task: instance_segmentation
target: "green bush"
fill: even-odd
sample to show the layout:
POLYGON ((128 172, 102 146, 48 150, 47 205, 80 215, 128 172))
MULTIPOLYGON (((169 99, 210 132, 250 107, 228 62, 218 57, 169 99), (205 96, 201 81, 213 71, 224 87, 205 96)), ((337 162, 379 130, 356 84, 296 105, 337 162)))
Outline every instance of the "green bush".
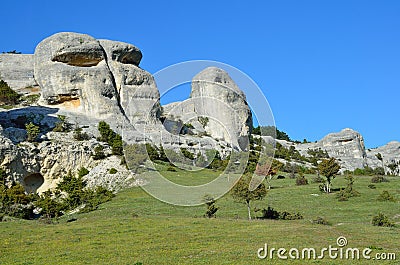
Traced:
POLYGON ((207 209, 205 214, 204 217, 211 218, 215 218, 216 216, 216 212, 217 212, 219 208, 215 206, 215 202, 216 202, 214 198, 213 197, 209 195, 205 195, 204 198, 205 204, 206 202, 207 209))
POLYGON ((71 125, 68 121, 67 117, 64 115, 57 115, 57 116, 59 120, 60 121, 56 122, 54 129, 53 127, 53 132, 69 132, 71 129, 71 125))
POLYGON ((394 223, 390 221, 388 217, 382 213, 379 213, 379 214, 373 217, 372 220, 372 225, 374 226, 389 227, 393 227, 394 225, 394 223))
POLYGON ((41 194, 37 200, 34 203, 35 206, 41 208, 41 212, 40 213, 46 218, 51 218, 58 217, 64 214, 62 212, 65 208, 65 204, 61 203, 60 194, 59 192, 55 193, 53 193, 50 191, 45 191, 45 192, 41 194))
POLYGON ((89 175, 89 170, 84 167, 81 167, 78 172, 78 177, 82 177, 87 175, 88 173, 89 175))
POLYGON ((394 202, 396 201, 394 197, 386 190, 385 190, 378 196, 377 200, 380 201, 387 201, 394 202))
POLYGON ((110 168, 112 169, 109 169, 109 174, 115 174, 119 171, 118 170, 114 168, 110 168))
POLYGON ((389 180, 383 176, 375 176, 371 178, 371 182, 374 183, 390 182, 389 181, 389 180))
POLYGON ((194 158, 194 154, 189 151, 185 148, 180 148, 181 152, 183 155, 185 157, 191 160, 195 159, 194 158))
POLYGON ((360 195, 360 193, 353 188, 354 182, 354 178, 352 175, 348 175, 344 178, 347 180, 347 185, 345 189, 341 189, 339 193, 337 195, 338 200, 341 201, 346 201, 351 197, 355 197, 360 195))
POLYGON ((28 124, 26 124, 27 138, 27 140, 30 142, 35 142, 40 132, 40 130, 39 126, 35 125, 35 124, 31 122, 28 124))
POLYGON ((315 224, 326 225, 330 225, 330 224, 325 218, 321 217, 317 217, 316 219, 312 220, 312 223, 315 224))
POLYGON ((100 160, 106 158, 106 156, 104 152, 104 147, 101 145, 97 145, 94 149, 94 154, 92 154, 93 159, 98 160, 100 160))
MULTIPOLYGON (((256 218, 261 219, 286 220, 296 220, 303 219, 303 216, 299 213, 291 213, 286 211, 280 212, 275 210, 271 207, 266 208, 268 209, 261 209, 262 216, 256 218)), ((256 212, 259 211, 260 211, 260 209, 257 209, 256 212)))
POLYGON ((301 175, 297 176, 296 180, 296 184, 297 186, 304 185, 308 185, 308 181, 303 174, 299 174, 301 175))
POLYGON ((208 117, 200 116, 199 115, 198 120, 204 129, 208 124, 209 120, 209 119, 208 117))
POLYGON ((32 194, 26 194, 23 186, 18 183, 14 183, 10 186, 6 185, 7 179, 7 175, 5 171, 0 168, 0 214, 20 218, 26 219, 30 219, 33 215, 33 206, 31 202, 35 200, 36 196, 32 194))
POLYGON ((167 169, 167 171, 174 172, 176 172, 177 171, 175 167, 173 166, 169 166, 167 169))
POLYGON ((91 139, 90 138, 89 135, 85 132, 83 132, 83 129, 79 127, 76 127, 74 130, 73 135, 74 139, 78 141, 82 141, 91 139))
POLYGON ((102 121, 100 121, 98 125, 98 130, 100 134, 99 141, 105 142, 109 144, 109 145, 112 149, 112 154, 115 155, 123 155, 123 144, 122 137, 118 134, 114 132, 106 122, 102 121))

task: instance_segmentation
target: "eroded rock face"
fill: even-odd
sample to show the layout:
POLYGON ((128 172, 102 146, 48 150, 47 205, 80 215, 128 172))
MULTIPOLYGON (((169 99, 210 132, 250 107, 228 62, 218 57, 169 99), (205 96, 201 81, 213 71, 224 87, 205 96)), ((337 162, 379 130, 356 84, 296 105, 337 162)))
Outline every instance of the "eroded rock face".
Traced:
POLYGON ((200 116, 209 117, 205 129, 213 138, 220 139, 230 142, 235 146, 239 146, 242 150, 246 148, 247 144, 247 140, 251 132, 252 126, 252 117, 251 112, 247 104, 245 95, 238 87, 225 70, 214 67, 209 67, 202 71, 193 78, 191 96, 194 106, 195 112, 200 116))
POLYGON ((97 40, 90 36, 85 34, 72 33, 62 32, 49 37, 40 42, 36 48, 34 56, 35 60, 34 67, 35 78, 42 90, 41 102, 45 104, 80 112, 99 119, 108 119, 112 114, 121 114, 117 92, 115 88, 113 77, 107 64, 105 52, 97 40))
POLYGON ((107 57, 107 62, 115 81, 115 87, 118 92, 121 106, 126 116, 133 125, 138 125, 138 123, 148 123, 153 124, 157 122, 160 112, 160 108, 159 99, 160 95, 155 83, 153 76, 149 73, 138 67, 139 64, 142 57, 142 54, 138 48, 130 44, 107 40, 100 40, 100 44, 105 50, 107 57))
POLYGON ((6 81, 10 87, 18 92, 23 93, 25 88, 31 88, 38 85, 37 84, 34 78, 34 56, 31 54, 0 54, 0 79, 6 81))
POLYGON ((367 162, 369 166, 373 168, 380 167, 384 168, 386 174, 400 175, 400 142, 396 141, 392 141, 385 145, 377 148, 367 150, 367 162), (378 160, 377 156, 378 152, 381 156, 383 160, 378 160))
POLYGON ((357 168, 364 168, 367 164, 367 156, 366 152, 363 138, 360 133, 348 128, 341 130, 341 132, 329 134, 316 143, 298 144, 295 149, 299 150, 302 155, 307 155, 307 149, 316 149, 320 148, 327 151, 330 157, 334 157, 337 158, 342 167, 342 171, 347 170, 353 170, 357 168))

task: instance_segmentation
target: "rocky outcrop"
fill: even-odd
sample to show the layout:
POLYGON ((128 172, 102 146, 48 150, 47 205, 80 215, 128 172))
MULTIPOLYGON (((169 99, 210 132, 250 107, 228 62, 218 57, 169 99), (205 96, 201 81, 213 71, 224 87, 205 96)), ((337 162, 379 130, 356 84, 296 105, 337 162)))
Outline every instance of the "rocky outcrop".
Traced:
POLYGON ((146 123, 155 124, 158 120, 161 109, 159 102, 160 95, 155 83, 153 76, 149 73, 138 67, 139 64, 142 57, 141 51, 136 47, 130 44, 107 40, 100 40, 100 44, 105 50, 107 58, 107 63, 115 81, 115 86, 119 96, 120 104, 126 116, 132 125, 137 125, 141 123, 146 123))
POLYGON ((392 141, 385 145, 384 146, 372 149, 369 149, 366 151, 367 155, 367 165, 373 168, 380 167, 384 168, 386 174, 400 175, 400 142, 396 141, 392 141), (382 159, 383 160, 379 160, 377 156, 379 153, 382 159))
POLYGON ((207 117, 209 121, 204 128, 213 138, 224 140, 238 146, 244 151, 248 144, 248 138, 251 133, 252 127, 252 117, 251 112, 247 104, 245 95, 238 87, 225 70, 214 67, 209 67, 202 71, 193 78, 192 83, 192 89, 190 98, 193 99, 195 112, 200 116, 207 117))
POLYGON ((34 56, 30 54, 0 54, 0 79, 6 81, 11 88, 21 93, 32 92, 33 87, 37 86, 36 80, 34 78, 34 56))
POLYGON ((192 81, 192 88, 190 98, 182 102, 177 102, 170 104, 164 108, 164 114, 167 120, 178 119, 184 123, 190 123, 195 131, 199 132, 203 131, 215 139, 229 143, 238 150, 245 150, 248 145, 248 138, 251 132, 252 126, 252 117, 251 112, 247 104, 245 95, 238 87, 225 70, 214 67, 210 67, 205 69, 195 76, 192 81))
MULTIPOLYGON (((121 165, 119 158, 111 156, 105 160, 94 160, 92 156, 95 147, 99 145, 104 145, 93 138, 87 141, 75 141, 72 136, 72 133, 47 133, 48 141, 43 141, 38 144, 23 142, 18 145, 14 145, 5 135, 3 130, 0 137, 0 166, 5 169, 8 174, 11 178, 7 181, 15 181, 21 183, 28 192, 42 192, 56 187, 57 183, 69 172, 76 174, 78 170, 82 167, 89 169, 90 173, 86 176, 89 186, 92 187, 100 185, 113 190, 118 190, 124 187, 136 185, 139 183, 134 180, 134 175, 121 165), (118 174, 109 174, 110 168, 118 168, 118 174)), ((111 154, 110 148, 105 145, 105 154, 111 154)))
POLYGON ((122 117, 119 102, 119 97, 116 90, 113 77, 107 64, 105 52, 97 40, 87 34, 69 33, 57 33, 41 41, 36 48, 34 57, 35 61, 34 68, 35 79, 41 88, 41 103, 45 105, 61 108, 66 108, 72 111, 80 112, 92 117, 106 120, 117 113, 117 117, 122 117))
POLYGON ((300 144, 296 145, 296 149, 303 155, 309 156, 307 154, 308 149, 319 149, 326 150, 330 157, 334 157, 337 158, 342 167, 342 171, 347 170, 353 170, 357 168, 364 168, 367 164, 367 157, 363 137, 357 132, 351 129, 347 128, 341 131, 341 132, 329 134, 319 141, 315 143, 300 144))

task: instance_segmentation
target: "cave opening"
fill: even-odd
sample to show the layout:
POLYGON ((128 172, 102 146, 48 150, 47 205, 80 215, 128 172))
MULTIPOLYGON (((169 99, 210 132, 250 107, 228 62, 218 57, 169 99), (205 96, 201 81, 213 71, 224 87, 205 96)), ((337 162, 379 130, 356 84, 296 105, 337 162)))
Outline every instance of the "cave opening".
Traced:
POLYGON ((25 188, 28 193, 36 193, 38 189, 39 188, 43 185, 44 181, 42 174, 38 173, 34 173, 25 177, 23 181, 24 183, 25 188))

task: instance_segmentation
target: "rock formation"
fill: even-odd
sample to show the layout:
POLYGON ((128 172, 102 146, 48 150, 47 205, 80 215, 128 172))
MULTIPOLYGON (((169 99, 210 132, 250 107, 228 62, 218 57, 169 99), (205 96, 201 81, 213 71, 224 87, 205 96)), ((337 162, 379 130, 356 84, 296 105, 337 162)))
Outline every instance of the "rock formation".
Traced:
POLYGON ((106 40, 98 40, 86 34, 63 32, 51 36, 38 43, 34 55, 1 55, 0 74, 14 90, 38 85, 41 95, 38 107, 30 107, 0 112, 0 124, 5 128, 1 132, 0 140, 3 144, 0 150, 0 164, 12 175, 12 180, 21 182, 28 191, 42 191, 55 186, 63 175, 69 171, 76 172, 81 166, 94 170, 87 177, 88 184, 100 184, 116 189, 132 177, 119 166, 119 160, 111 157, 99 162, 92 159, 94 147, 101 144, 94 138, 98 135, 97 125, 100 120, 104 120, 117 132, 123 134, 125 141, 129 143, 142 143, 150 141, 157 146, 161 144, 167 149, 178 151, 184 148, 196 154, 212 149, 218 150, 223 157, 228 155, 231 149, 242 150, 246 149, 252 125, 251 113, 243 93, 224 70, 216 68, 207 68, 193 78, 191 97, 187 100, 176 104, 173 108, 166 106, 164 110, 164 121, 160 116, 162 111, 159 101, 160 95, 152 75, 139 67, 142 56, 141 51, 133 45, 121 42, 106 40), (71 133, 58 133, 50 132, 58 121, 57 115, 63 114, 75 125, 85 126, 85 131, 92 135, 91 140, 78 142, 74 140, 71 133), (26 142, 27 136, 24 125, 32 121, 41 127, 40 144, 26 142), (108 167, 118 168, 118 174, 107 174, 108 167), (184 127, 184 123, 191 123, 193 128, 184 127), (181 126, 186 131, 181 135, 181 126))
POLYGON ((30 54, 0 54, 0 78, 8 83, 10 87, 20 93, 24 93, 26 89, 27 90, 31 89, 37 85, 36 81, 34 78, 34 56, 30 54))
MULTIPOLYGON (((244 94, 226 72, 220 68, 208 67, 193 77, 191 94, 188 99, 161 107, 159 100, 160 95, 152 75, 139 67, 142 55, 138 48, 130 44, 107 40, 98 40, 85 34, 63 32, 50 36, 38 44, 34 55, 6 54, 0 55, 0 78, 4 79, 11 87, 21 93, 41 93, 40 106, 0 111, 0 165, 11 175, 10 181, 17 181, 22 183, 28 191, 43 191, 49 188, 53 188, 68 171, 76 172, 82 166, 92 170, 86 178, 90 186, 101 185, 116 190, 124 186, 137 184, 132 174, 120 165, 120 159, 112 156, 100 161, 94 160, 92 156, 95 146, 103 145, 107 153, 111 152, 110 147, 96 140, 98 122, 103 119, 129 143, 138 143, 151 142, 158 147, 161 143, 164 148, 179 151, 184 148, 195 154, 202 153, 209 149, 216 149, 225 158, 232 150, 247 150, 252 127, 252 116, 244 94), (55 133, 50 131, 58 123, 58 114, 63 114, 75 125, 85 126, 85 131, 91 135, 91 139, 79 142, 74 140, 71 133, 55 133), (40 142, 36 144, 26 142, 25 123, 33 122, 41 126, 40 142), (109 173, 110 168, 118 169, 116 174, 109 173)), ((275 140, 286 147, 295 146, 303 155, 307 155, 307 150, 320 148, 327 151, 329 155, 338 159, 342 166, 342 170, 352 170, 366 166, 376 167, 384 165, 386 173, 395 164, 400 164, 400 142, 393 142, 381 148, 365 150, 363 139, 360 134, 350 129, 346 129, 338 133, 330 134, 317 143, 298 144, 275 140), (375 155, 379 153, 383 156, 382 162, 375 155)), ((263 137, 270 143, 276 142, 273 138, 263 137)))
POLYGON ((116 90, 113 77, 107 64, 106 55, 98 40, 88 35, 73 33, 58 33, 43 40, 36 48, 34 57, 35 61, 34 68, 35 78, 41 89, 41 94, 42 104, 60 108, 65 108, 83 113, 89 116, 100 119, 107 119, 114 114, 122 113, 119 104, 119 97, 116 90))
POLYGON ((209 134, 212 138, 230 143, 234 147, 241 150, 246 150, 250 133, 252 128, 252 117, 251 112, 247 104, 245 95, 238 87, 225 70, 214 67, 210 67, 205 69, 195 76, 192 81, 192 88, 190 98, 182 102, 176 102, 165 107, 164 110, 169 116, 181 119, 185 123, 190 123, 196 131, 204 131, 209 134))
POLYGON ((119 96, 120 104, 124 113, 132 124, 148 123, 155 124, 158 120, 161 111, 159 101, 160 95, 152 75, 138 67, 139 64, 142 57, 141 51, 136 47, 130 44, 107 40, 100 40, 100 44, 106 52, 107 62, 109 68, 113 76, 115 87, 119 96))
POLYGON ((342 167, 342 171, 346 169, 349 170, 353 170, 356 168, 364 168, 367 164, 366 155, 363 137, 357 132, 351 129, 347 128, 340 131, 342 132, 328 134, 321 140, 316 143, 299 144, 295 148, 303 155, 307 155, 307 149, 319 149, 326 150, 330 156, 338 159, 342 167))

